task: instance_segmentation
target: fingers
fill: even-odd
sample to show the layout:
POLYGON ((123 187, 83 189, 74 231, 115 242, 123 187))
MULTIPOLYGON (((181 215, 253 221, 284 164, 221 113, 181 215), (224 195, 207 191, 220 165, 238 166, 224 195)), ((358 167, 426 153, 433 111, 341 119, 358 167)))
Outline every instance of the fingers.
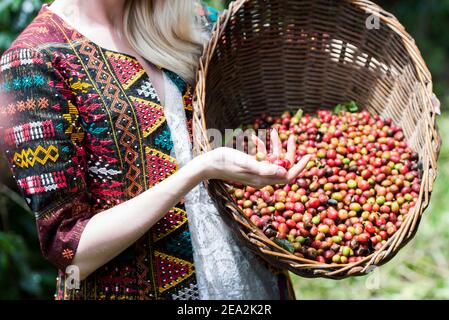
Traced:
POLYGON ((241 183, 255 187, 262 187, 267 185, 284 184, 288 183, 288 173, 286 169, 277 165, 271 164, 267 162, 260 162, 253 159, 248 159, 243 167, 240 167, 244 170, 236 170, 237 175, 236 179, 241 183))
POLYGON ((267 152, 265 144, 260 138, 253 134, 251 137, 253 142, 256 146, 257 153, 260 153, 264 155, 265 157, 267 154, 267 152))
POLYGON ((273 129, 270 134, 271 138, 271 144, 272 154, 275 159, 279 159, 280 155, 282 152, 282 144, 279 137, 278 132, 277 130, 273 129))
POLYGON ((296 137, 292 134, 291 136, 290 134, 287 144, 287 152, 285 156, 285 157, 292 165, 295 161, 296 147, 296 137))
POLYGON ((249 185, 253 187, 255 187, 259 189, 266 186, 271 185, 278 185, 276 184, 284 185, 287 183, 287 179, 285 177, 283 178, 279 178, 271 176, 271 177, 256 176, 251 174, 243 174, 238 180, 245 185, 249 185))
POLYGON ((290 181, 296 178, 304 169, 307 165, 308 162, 313 159, 313 156, 311 155, 306 155, 302 157, 301 160, 288 171, 288 175, 287 177, 288 181, 290 181))
POLYGON ((259 162, 260 165, 257 169, 257 174, 263 177, 272 178, 287 179, 288 175, 288 171, 284 168, 277 165, 266 163, 261 163, 259 162))

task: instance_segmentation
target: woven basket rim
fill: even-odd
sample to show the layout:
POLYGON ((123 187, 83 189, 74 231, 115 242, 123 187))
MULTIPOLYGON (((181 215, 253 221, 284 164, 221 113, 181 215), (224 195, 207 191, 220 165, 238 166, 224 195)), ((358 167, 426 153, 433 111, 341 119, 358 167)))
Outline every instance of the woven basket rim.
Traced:
MULTIPOLYGON (((371 271, 373 266, 378 266, 388 261, 405 245, 412 239, 416 232, 418 224, 422 214, 428 205, 433 183, 436 177, 437 161, 441 143, 441 139, 436 128, 429 133, 426 144, 429 145, 429 155, 425 155, 423 161, 432 174, 423 176, 420 189, 418 202, 410 211, 401 227, 387 242, 382 248, 357 262, 345 264, 333 264, 321 263, 311 260, 296 257, 267 238, 261 230, 251 224, 243 215, 235 203, 226 203, 230 215, 238 225, 247 232, 240 230, 247 242, 254 243, 264 257, 270 256, 280 262, 284 266, 294 272, 300 270, 314 270, 301 275, 312 277, 327 277, 336 279, 354 275, 361 275, 371 271), (430 144, 437 144, 433 150, 430 144), (277 251, 266 249, 274 247, 277 251)), ((194 101, 194 125, 195 129, 194 151, 197 155, 210 150, 205 132, 206 124, 204 113, 205 105, 205 91, 207 75, 209 70, 209 64, 220 38, 232 17, 241 9, 244 4, 254 0, 236 0, 220 15, 212 32, 211 40, 205 46, 203 55, 200 59, 194 101)), ((431 105, 433 91, 432 76, 415 42, 395 16, 368 0, 341 0, 344 2, 355 6, 366 13, 372 14, 379 18, 393 32, 399 36, 415 68, 417 80, 420 82, 426 105, 431 105)), ((224 182, 212 180, 205 183, 210 193, 226 193, 224 182)), ((430 112, 430 122, 435 126, 436 113, 430 112)))

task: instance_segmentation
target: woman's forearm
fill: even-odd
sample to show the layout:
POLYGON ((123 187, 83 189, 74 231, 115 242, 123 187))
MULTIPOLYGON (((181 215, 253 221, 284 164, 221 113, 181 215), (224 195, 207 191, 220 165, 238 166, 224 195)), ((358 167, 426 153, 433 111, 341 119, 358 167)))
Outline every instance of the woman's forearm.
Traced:
POLYGON ((219 179, 238 182, 245 185, 260 186, 289 183, 306 165, 310 159, 306 156, 297 164, 288 171, 281 167, 274 164, 257 161, 255 157, 230 148, 218 148, 195 158, 174 174, 133 199, 97 214, 90 219, 82 233, 73 264, 79 268, 80 278, 83 279, 127 248, 142 236, 194 187, 204 179, 219 179))
POLYGON ((83 231, 73 263, 79 269, 81 281, 94 271, 118 255, 141 237, 177 203, 186 194, 203 179, 204 163, 199 156, 168 178, 136 197, 112 208, 99 213, 92 217, 83 231))

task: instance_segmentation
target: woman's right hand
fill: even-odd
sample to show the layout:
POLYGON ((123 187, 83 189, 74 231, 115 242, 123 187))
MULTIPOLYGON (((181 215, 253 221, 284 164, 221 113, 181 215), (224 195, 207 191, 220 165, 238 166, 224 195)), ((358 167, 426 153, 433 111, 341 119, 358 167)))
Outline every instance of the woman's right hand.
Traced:
MULTIPOLYGON (((312 155, 306 155, 288 171, 284 168, 280 166, 266 162, 257 161, 255 157, 234 149, 225 147, 221 147, 213 150, 200 156, 202 160, 204 179, 218 179, 236 182, 255 187, 262 187, 267 185, 282 184, 286 184, 290 181, 298 176, 312 158, 312 155)), ((277 132, 272 137, 272 144, 274 147, 273 154, 279 155, 280 153, 276 146, 279 146, 277 132)), ((294 158, 296 147, 292 139, 287 154, 294 158)), ((252 138, 256 144, 258 149, 266 153, 266 148, 262 141, 252 138)))

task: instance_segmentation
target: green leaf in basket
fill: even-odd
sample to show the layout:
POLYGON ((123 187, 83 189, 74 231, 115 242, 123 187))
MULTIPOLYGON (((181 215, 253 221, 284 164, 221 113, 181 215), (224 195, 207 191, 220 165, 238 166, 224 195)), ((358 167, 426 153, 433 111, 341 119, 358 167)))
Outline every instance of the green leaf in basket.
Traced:
POLYGON ((359 109, 358 104, 357 106, 356 102, 352 101, 347 104, 347 109, 351 112, 357 112, 359 109))
POLYGON ((300 108, 296 113, 294 116, 294 118, 298 119, 299 121, 302 117, 304 112, 303 109, 300 108))
POLYGON ((276 244, 285 249, 289 252, 292 253, 296 252, 295 251, 293 244, 287 240, 286 239, 274 238, 274 240, 273 240, 276 244))
POLYGON ((337 104, 339 105, 336 105, 334 109, 334 113, 337 114, 343 111, 345 111, 345 106, 341 104, 337 104))
POLYGON ((359 111, 359 108, 356 102, 352 101, 351 102, 344 104, 340 104, 336 105, 334 109, 334 113, 339 114, 337 113, 349 111, 350 112, 355 112, 359 111))

